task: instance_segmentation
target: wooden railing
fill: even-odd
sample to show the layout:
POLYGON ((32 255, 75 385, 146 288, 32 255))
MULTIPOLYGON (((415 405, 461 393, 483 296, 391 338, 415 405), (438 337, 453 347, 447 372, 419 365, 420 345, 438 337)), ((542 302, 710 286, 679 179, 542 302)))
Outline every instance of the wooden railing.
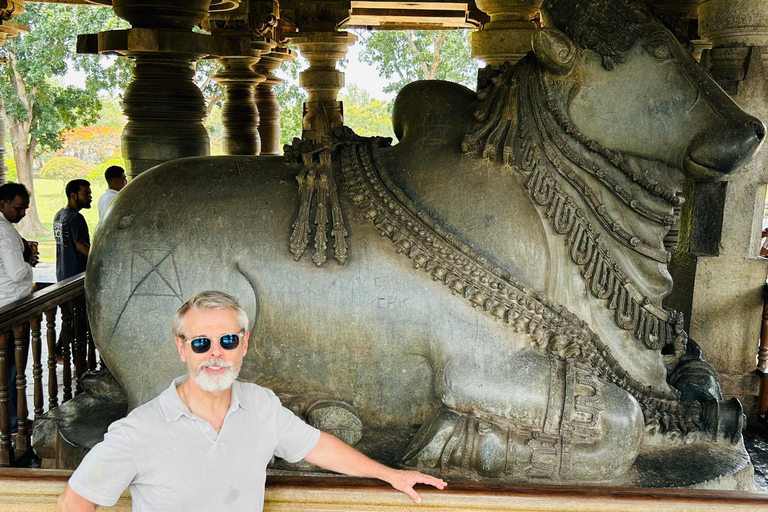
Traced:
MULTIPOLYGON (((440 491, 420 485, 416 487, 423 500, 420 506, 412 505, 409 498, 380 481, 358 478, 342 478, 330 476, 305 477, 281 475, 267 477, 264 512, 292 512, 299 509, 303 512, 353 511, 382 512, 423 511, 436 512, 641 512, 652 511, 677 512, 763 512, 768 509, 768 494, 742 491, 718 491, 691 489, 667 489, 558 486, 490 483, 450 482, 446 490, 440 491)), ((63 490, 72 471, 23 469, 0 469, 0 512, 38 512, 59 510, 55 502, 63 490)), ((130 494, 125 491, 115 506, 107 510, 130 512, 131 508, 130 494)))
POLYGON ((32 350, 33 402, 33 417, 36 421, 47 411, 59 405, 60 391, 62 404, 81 392, 78 379, 86 370, 97 368, 96 354, 87 319, 84 295, 84 273, 44 288, 27 297, 0 308, 0 467, 12 465, 17 457, 25 453, 31 447, 31 435, 34 424, 29 417, 26 373, 28 366, 30 345, 32 350), (17 428, 14 450, 12 446, 11 401, 12 392, 16 395, 17 428), (62 389, 60 390, 57 375, 57 340, 61 340, 62 376, 62 389), (47 348, 47 386, 43 382, 43 337, 47 348), (15 387, 9 381, 12 362, 16 365, 15 387), (73 393, 73 366, 76 386, 73 393), (60 312, 57 338, 57 316, 60 312))
POLYGON ((760 343, 758 351, 756 374, 761 378, 761 382, 758 403, 758 419, 768 426, 768 284, 763 286, 763 295, 764 305, 760 337, 760 343))

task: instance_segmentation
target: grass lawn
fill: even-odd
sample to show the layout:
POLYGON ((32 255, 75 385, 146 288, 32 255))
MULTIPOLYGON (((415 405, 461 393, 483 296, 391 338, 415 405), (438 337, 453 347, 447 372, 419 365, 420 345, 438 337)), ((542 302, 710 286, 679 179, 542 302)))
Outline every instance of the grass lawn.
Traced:
MULTIPOLYGON (((55 180, 35 178, 34 183, 34 192, 39 216, 44 227, 51 232, 50 236, 38 237, 40 256, 41 261, 55 262, 55 244, 52 225, 55 214, 66 204, 64 190, 65 182, 55 180)), ((93 199, 92 208, 80 210, 87 222, 91 236, 95 230, 98 220, 97 200, 107 188, 106 182, 101 179, 99 183, 91 183, 93 199)))

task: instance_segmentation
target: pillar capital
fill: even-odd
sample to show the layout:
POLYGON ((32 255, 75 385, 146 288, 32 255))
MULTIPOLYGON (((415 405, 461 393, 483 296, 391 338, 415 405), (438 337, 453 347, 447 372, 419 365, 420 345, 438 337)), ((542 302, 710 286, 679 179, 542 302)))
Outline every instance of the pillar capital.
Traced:
POLYGON ((768 46, 768 3, 763 1, 749 0, 703 0, 698 7, 699 23, 699 30, 701 34, 712 42, 714 48, 722 47, 755 46, 761 47, 768 46))
POLYGON ((480 59, 489 65, 500 65, 506 62, 515 63, 531 50, 531 38, 536 29, 534 18, 541 6, 543 0, 476 0, 477 7, 490 16, 490 21, 484 24, 482 29, 469 35, 472 48, 472 57, 480 59))
POLYGON ((291 42, 297 45, 301 53, 308 61, 310 65, 308 69, 300 73, 300 84, 309 94, 304 107, 303 130, 303 138, 319 141, 329 137, 332 129, 343 125, 343 110, 341 102, 336 101, 338 92, 344 85, 344 73, 336 69, 336 63, 346 55, 347 50, 357 39, 356 35, 343 31, 331 32, 300 32, 287 37, 291 42))

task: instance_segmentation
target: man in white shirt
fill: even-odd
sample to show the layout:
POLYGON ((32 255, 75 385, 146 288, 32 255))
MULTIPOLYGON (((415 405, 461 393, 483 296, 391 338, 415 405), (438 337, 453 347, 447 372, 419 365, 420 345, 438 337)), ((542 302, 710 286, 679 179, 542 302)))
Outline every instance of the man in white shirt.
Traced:
MULTIPOLYGON (((30 294, 33 282, 33 274, 32 267, 37 264, 38 258, 36 254, 13 226, 24 218, 30 202, 30 197, 29 193, 24 185, 15 183, 7 183, 0 186, 0 308, 30 294)), ((12 432, 16 431, 17 416, 16 393, 10 393, 10 417, 12 432)), ((11 357, 11 365, 9 369, 9 389, 13 390, 16 377, 16 370, 15 359, 11 357)))
POLYGON ((105 172, 105 179, 108 185, 108 189, 104 193, 99 199, 97 204, 99 219, 103 217, 105 211, 110 203, 114 198, 127 184, 127 180, 124 169, 119 166, 109 166, 105 172))
POLYGON ((413 486, 419 483, 445 488, 445 481, 418 472, 392 469, 372 460, 332 435, 309 426, 282 405, 272 391, 255 384, 236 381, 249 341, 249 318, 234 298, 224 292, 208 291, 199 293, 183 304, 174 317, 172 327, 181 361, 187 364, 188 374, 178 378, 157 398, 133 410, 127 417, 112 424, 103 440, 88 453, 72 476, 59 501, 60 511, 94 511, 98 505, 113 506, 125 488, 130 486, 133 511, 194 511, 262 512, 266 468, 273 455, 292 463, 302 460, 336 472, 384 480, 416 502, 421 501, 413 486))
POLYGON ((0 243, 0 308, 31 293, 33 278, 32 268, 37 262, 37 256, 13 226, 24 218, 30 202, 29 193, 24 185, 13 183, 6 183, 0 187, 0 243))

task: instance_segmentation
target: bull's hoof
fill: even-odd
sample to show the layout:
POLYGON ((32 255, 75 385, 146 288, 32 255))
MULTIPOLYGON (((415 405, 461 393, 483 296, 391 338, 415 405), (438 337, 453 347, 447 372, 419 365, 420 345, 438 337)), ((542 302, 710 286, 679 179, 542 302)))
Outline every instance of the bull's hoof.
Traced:
POLYGON ((680 359, 678 363, 671 371, 668 378, 669 384, 680 391, 682 401, 691 401, 706 402, 711 400, 722 401, 721 390, 717 378, 717 372, 713 366, 707 362, 700 347, 693 340, 688 340, 686 353, 680 359))
POLYGON ((403 459, 406 465, 434 472, 450 478, 473 479, 498 478, 505 481, 554 482, 605 482, 624 474, 634 462, 643 439, 644 421, 640 407, 630 394, 577 368, 578 377, 570 380, 574 385, 565 386, 563 396, 550 399, 546 422, 538 427, 523 420, 464 414, 445 408, 439 409, 424 423, 411 442, 403 459))
POLYGON ((743 409, 741 404, 737 398, 732 398, 727 401, 721 401, 711 400, 703 404, 702 417, 703 428, 711 438, 717 442, 724 442, 732 444, 739 442, 742 432, 746 425, 746 417, 743 413, 743 409))

